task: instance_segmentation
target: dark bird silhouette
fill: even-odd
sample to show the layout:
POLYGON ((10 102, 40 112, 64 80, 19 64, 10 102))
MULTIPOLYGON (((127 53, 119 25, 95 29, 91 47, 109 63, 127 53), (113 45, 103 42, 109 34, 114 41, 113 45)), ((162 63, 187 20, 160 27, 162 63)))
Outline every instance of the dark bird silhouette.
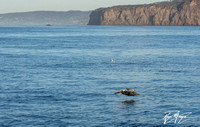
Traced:
POLYGON ((131 89, 127 88, 127 90, 123 89, 113 94, 116 94, 121 93, 128 96, 131 96, 140 95, 133 90, 135 89, 131 89))

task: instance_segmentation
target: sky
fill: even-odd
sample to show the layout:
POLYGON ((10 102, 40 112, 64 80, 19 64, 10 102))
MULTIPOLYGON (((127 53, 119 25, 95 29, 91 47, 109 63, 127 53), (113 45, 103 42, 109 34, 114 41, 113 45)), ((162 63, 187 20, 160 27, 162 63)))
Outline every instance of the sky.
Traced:
POLYGON ((119 5, 129 5, 146 4, 156 2, 167 1, 165 0, 0 0, 0 14, 7 13, 18 12, 37 11, 61 11, 78 10, 85 11, 92 10, 103 7, 109 7, 119 5))

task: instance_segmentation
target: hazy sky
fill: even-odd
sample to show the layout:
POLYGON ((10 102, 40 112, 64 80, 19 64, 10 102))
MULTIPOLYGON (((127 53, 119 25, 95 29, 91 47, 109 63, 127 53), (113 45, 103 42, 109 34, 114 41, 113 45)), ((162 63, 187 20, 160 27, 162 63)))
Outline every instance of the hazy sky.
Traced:
POLYGON ((89 10, 93 10, 102 7, 106 7, 118 5, 127 5, 144 4, 162 1, 166 1, 164 0, 0 0, 0 13, 18 12, 35 11, 44 10, 55 11, 59 11, 78 10, 86 11, 89 10))

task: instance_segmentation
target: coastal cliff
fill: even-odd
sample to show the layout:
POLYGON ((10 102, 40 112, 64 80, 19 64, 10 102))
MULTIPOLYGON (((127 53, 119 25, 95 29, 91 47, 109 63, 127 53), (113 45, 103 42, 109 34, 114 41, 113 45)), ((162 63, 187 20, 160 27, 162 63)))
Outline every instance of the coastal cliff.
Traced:
POLYGON ((138 5, 118 6, 106 8, 101 8, 94 11, 90 14, 90 19, 88 25, 146 25, 167 26, 199 26, 200 24, 200 0, 174 0, 170 2, 163 2, 144 5, 138 5))

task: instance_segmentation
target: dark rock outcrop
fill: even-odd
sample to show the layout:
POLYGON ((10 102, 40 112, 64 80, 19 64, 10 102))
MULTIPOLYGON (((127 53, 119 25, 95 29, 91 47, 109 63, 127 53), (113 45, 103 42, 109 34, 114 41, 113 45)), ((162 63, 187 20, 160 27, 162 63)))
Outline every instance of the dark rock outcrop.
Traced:
POLYGON ((200 0, 175 0, 171 2, 164 2, 145 5, 136 5, 122 6, 118 6, 107 8, 101 8, 96 10, 91 13, 90 18, 88 25, 156 25, 161 26, 159 25, 168 26, 177 26, 175 25, 184 26, 199 26, 200 24, 200 0))

